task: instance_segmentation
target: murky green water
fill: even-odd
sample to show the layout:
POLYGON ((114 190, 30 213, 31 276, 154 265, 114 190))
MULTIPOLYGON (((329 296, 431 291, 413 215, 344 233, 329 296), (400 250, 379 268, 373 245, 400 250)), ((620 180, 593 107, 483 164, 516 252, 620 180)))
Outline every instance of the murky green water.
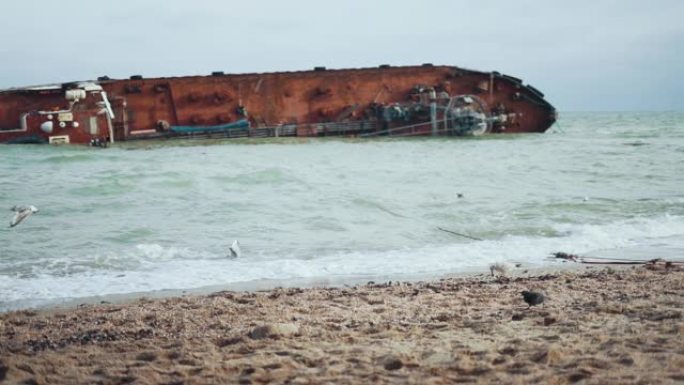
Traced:
MULTIPOLYGON (((560 123, 546 134, 502 135, 479 138, 337 139, 285 139, 264 141, 141 143, 119 145, 105 150, 80 147, 28 146, 0 146, 0 201, 7 210, 16 204, 34 204, 40 211, 15 228, 0 228, 0 309, 23 307, 90 295, 187 288, 268 279, 333 278, 362 276, 400 279, 412 275, 439 275, 484 268, 493 261, 518 261, 530 266, 546 265, 548 253, 559 250, 583 254, 637 258, 684 257, 684 113, 562 113, 560 123), (243 255, 234 261, 225 257, 234 238, 241 242, 243 255), (483 240, 477 241, 438 230, 437 226, 483 240)), ((13 213, 5 210, 7 223, 13 213)))

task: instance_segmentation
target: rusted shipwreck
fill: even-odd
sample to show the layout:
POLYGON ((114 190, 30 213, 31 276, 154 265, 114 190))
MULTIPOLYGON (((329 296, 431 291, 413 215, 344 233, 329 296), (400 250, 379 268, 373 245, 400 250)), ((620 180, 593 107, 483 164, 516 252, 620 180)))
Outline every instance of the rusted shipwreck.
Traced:
POLYGON ((74 143, 102 145, 110 142, 162 138, 199 138, 357 136, 479 135, 486 133, 503 133, 544 132, 555 122, 557 112, 540 91, 516 78, 496 72, 482 72, 455 67, 424 65, 395 67, 387 65, 372 68, 332 70, 319 66, 310 71, 242 74, 213 73, 207 76, 152 78, 135 75, 127 79, 113 79, 103 76, 94 81, 81 81, 50 85, 0 90, 0 143, 74 143))

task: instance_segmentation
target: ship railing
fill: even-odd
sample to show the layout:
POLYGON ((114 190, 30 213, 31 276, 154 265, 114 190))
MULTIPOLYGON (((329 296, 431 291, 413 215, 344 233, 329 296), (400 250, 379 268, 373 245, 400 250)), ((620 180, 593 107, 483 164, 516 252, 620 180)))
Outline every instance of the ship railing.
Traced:
POLYGON ((228 128, 224 130, 207 132, 203 131, 179 133, 163 132, 132 136, 128 139, 217 139, 246 138, 287 137, 301 136, 305 137, 326 136, 361 136, 366 137, 382 135, 407 136, 412 135, 423 135, 425 128, 430 126, 430 122, 414 124, 385 130, 378 130, 379 122, 367 120, 361 121, 316 123, 290 124, 283 124, 275 126, 261 127, 242 127, 228 128))
POLYGON ((366 120, 361 121, 339 122, 314 123, 296 124, 296 131, 298 136, 334 136, 357 135, 377 130, 377 122, 366 120))
MULTIPOLYGON (((429 121, 423 122, 385 129, 383 130, 365 133, 360 135, 362 137, 387 136, 405 136, 424 135, 428 135, 432 134, 432 123, 429 121)), ((446 129, 438 129, 438 133, 441 132, 446 132, 446 129)))
MULTIPOLYGON (((386 136, 400 136, 431 135, 432 126, 430 121, 395 127, 383 130, 378 130, 379 122, 366 120, 364 121, 340 122, 294 124, 288 124, 268 127, 234 128, 218 132, 204 133, 200 132, 169 136, 175 139, 201 139, 244 138, 289 137, 300 136, 304 137, 327 136, 356 136, 363 137, 386 136)), ((439 127, 437 132, 438 136, 449 132, 446 128, 439 127)))

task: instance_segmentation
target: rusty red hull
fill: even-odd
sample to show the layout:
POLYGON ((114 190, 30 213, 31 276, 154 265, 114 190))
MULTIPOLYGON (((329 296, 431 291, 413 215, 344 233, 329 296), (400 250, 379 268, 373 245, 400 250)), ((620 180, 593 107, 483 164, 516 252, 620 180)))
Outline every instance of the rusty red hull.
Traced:
POLYGON ((229 75, 221 73, 204 76, 164 78, 145 78, 137 76, 122 80, 100 78, 96 81, 78 82, 0 91, 0 143, 20 142, 87 143, 182 137, 311 136, 345 135, 349 136, 408 135, 475 135, 485 133, 503 133, 544 132, 555 122, 556 112, 539 91, 516 78, 493 72, 479 72, 451 66, 422 65, 405 67, 381 66, 377 68, 330 70, 320 67, 310 71, 229 75))

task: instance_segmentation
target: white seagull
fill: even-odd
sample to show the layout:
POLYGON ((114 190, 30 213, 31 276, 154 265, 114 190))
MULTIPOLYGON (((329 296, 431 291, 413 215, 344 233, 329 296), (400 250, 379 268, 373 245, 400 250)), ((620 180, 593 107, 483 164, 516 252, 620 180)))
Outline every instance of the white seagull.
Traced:
POLYGON ((492 276, 500 276, 507 277, 509 273, 514 267, 514 266, 508 263, 504 262, 497 262, 492 264, 489 268, 492 276))
POLYGON ((27 206, 16 206, 12 207, 11 211, 15 213, 11 221, 9 227, 13 227, 18 225, 25 219, 34 213, 38 212, 38 209, 32 205, 27 206))
POLYGON ((230 252, 229 257, 232 258, 239 258, 241 255, 240 245, 238 241, 236 240, 235 239, 229 250, 230 252))

